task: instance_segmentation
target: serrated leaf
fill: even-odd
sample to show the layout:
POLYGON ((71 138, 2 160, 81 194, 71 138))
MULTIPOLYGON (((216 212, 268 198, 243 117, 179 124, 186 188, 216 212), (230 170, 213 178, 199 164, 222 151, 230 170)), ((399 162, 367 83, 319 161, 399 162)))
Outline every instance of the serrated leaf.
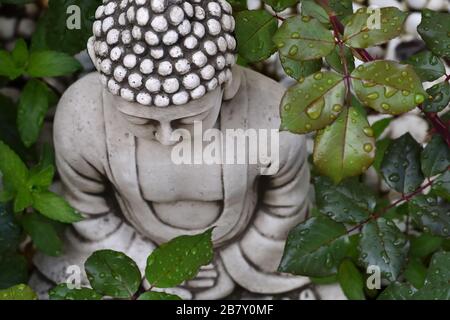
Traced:
POLYGON ((23 69, 16 66, 14 61, 10 53, 4 50, 0 50, 0 76, 4 76, 10 78, 8 79, 13 80, 15 79, 21 75, 23 71, 23 69))
POLYGON ((414 191, 420 186, 424 179, 423 175, 420 168, 420 156, 422 149, 420 146, 408 132, 402 136, 394 140, 392 140, 385 153, 381 166, 380 171, 384 179, 389 186, 399 192, 405 194, 414 191))
POLYGON ((450 210, 450 203, 443 201, 443 200, 430 195, 421 195, 413 198, 409 201, 410 214, 416 223, 427 231, 435 235, 446 237, 450 237, 450 215, 447 214, 450 210))
POLYGON ((49 290, 49 296, 50 300, 101 300, 102 296, 97 293, 92 289, 83 287, 78 289, 74 288, 75 289, 69 289, 67 284, 63 283, 49 290))
POLYGON ((298 275, 316 277, 323 277, 335 274, 340 263, 346 256, 349 244, 349 240, 345 226, 321 215, 309 219, 293 228, 289 233, 280 265, 278 269, 281 272, 286 272, 298 275))
POLYGON ((432 81, 437 79, 441 77, 446 73, 444 65, 441 60, 430 51, 422 51, 410 57, 402 63, 406 63, 412 65, 416 73, 422 81, 432 81))
POLYGON ((345 86, 342 76, 331 72, 318 72, 307 77, 288 89, 284 95, 281 102, 281 129, 290 131, 296 133, 305 133, 323 128, 334 121, 343 109, 345 93, 345 86))
POLYGON ((0 255, 0 289, 5 289, 17 284, 24 283, 28 283, 28 266, 25 257, 14 252, 5 252, 0 255))
POLYGON ((432 191, 437 195, 450 202, 450 171, 446 171, 446 172, 439 176, 435 181, 435 182, 432 187, 432 191))
POLYGON ((14 201, 14 213, 18 213, 24 210, 29 207, 33 204, 33 200, 31 192, 26 188, 20 188, 16 194, 14 201))
POLYGON ((15 47, 11 53, 12 58, 15 64, 18 68, 24 68, 28 61, 29 51, 28 53, 28 48, 26 42, 22 39, 18 39, 15 44, 15 47))
POLYGON ((61 197, 51 192, 45 191, 33 193, 33 207, 37 210, 43 215, 53 220, 65 223, 72 223, 80 221, 84 218, 74 209, 61 197))
POLYGON ((21 231, 20 227, 16 222, 12 213, 4 204, 0 203, 0 255, 6 252, 12 252, 16 250, 20 242, 21 236, 21 231))
POLYGON ((48 188, 52 183, 55 171, 54 167, 51 165, 49 165, 42 169, 38 167, 35 169, 34 167, 30 172, 30 177, 28 181, 28 185, 32 188, 34 187, 43 188, 48 188))
POLYGON ((348 259, 344 259, 339 267, 338 274, 338 278, 340 286, 347 298, 351 300, 365 300, 364 287, 365 285, 363 277, 352 261, 348 259))
POLYGON ((356 11, 346 25, 343 37, 343 40, 348 46, 356 48, 366 48, 381 44, 400 35, 402 31, 402 26, 408 14, 394 7, 385 7, 377 10, 366 8, 361 8, 356 11), (380 14, 379 21, 377 21, 377 17, 378 11, 380 14))
POLYGON ((442 138, 438 135, 434 135, 428 143, 424 149, 421 154, 421 165, 422 171, 426 177, 431 177, 444 171, 449 169, 450 163, 450 150, 442 138))
POLYGON ((284 10, 295 5, 300 1, 298 0, 264 0, 264 3, 268 4, 270 6, 277 12, 283 11, 284 10))
POLYGON ((32 213, 34 214, 28 214, 22 217, 21 222, 24 229, 31 238, 35 246, 42 252, 50 256, 58 256, 61 254, 63 245, 61 240, 52 224, 39 215, 32 213))
POLYGON ((352 54, 350 49, 348 47, 344 47, 342 48, 343 52, 341 54, 340 50, 341 50, 337 45, 330 54, 325 57, 325 59, 329 66, 339 73, 343 74, 345 73, 344 66, 342 62, 341 56, 342 54, 345 58, 347 65, 347 69, 348 73, 353 71, 355 67, 354 62, 354 58, 352 54))
POLYGON ((286 19, 273 37, 273 41, 277 46, 280 54, 295 60, 311 60, 320 58, 326 56, 334 49, 335 45, 334 38, 330 30, 326 29, 319 21, 313 18, 305 16, 304 17, 297 16, 286 19))
POLYGON ((303 61, 294 60, 288 57, 282 56, 280 54, 280 61, 283 68, 286 74, 291 77, 298 81, 299 80, 312 74, 317 72, 321 70, 322 64, 322 59, 315 60, 303 61))
POLYGON ((416 291, 416 289, 409 284, 403 283, 395 282, 393 283, 392 283, 381 293, 377 299, 380 300, 411 300, 413 296, 416 291))
POLYGON ((247 10, 236 13, 236 28, 235 32, 237 41, 238 50, 239 54, 249 62, 254 62, 266 59, 272 55, 276 50, 275 44, 272 41, 272 37, 275 33, 277 29, 277 19, 264 10, 247 10))
POLYGON ((339 222, 352 223, 360 222, 368 218, 375 208, 376 204, 376 199, 372 192, 363 184, 354 179, 347 179, 336 185, 330 180, 324 177, 317 177, 314 181, 316 199, 316 203, 319 210, 335 221, 339 222))
POLYGON ((360 101, 365 105, 381 113, 396 114, 400 114, 409 111, 425 101, 427 94, 423 88, 419 78, 415 73, 412 67, 408 65, 403 65, 393 61, 379 60, 366 63, 357 67, 351 74, 353 88, 360 101))
POLYGON ((426 267, 424 266, 420 260, 416 258, 411 258, 413 259, 410 259, 405 269, 404 274, 405 279, 410 283, 416 288, 419 289, 423 287, 427 271, 426 267))
POLYGON ((394 119, 393 117, 388 117, 390 118, 384 118, 375 122, 371 125, 372 128, 374 133, 374 137, 377 139, 382 135, 385 130, 394 119))
POLYGON ((16 191, 23 187, 26 182, 28 178, 28 169, 24 163, 16 153, 8 146, 1 141, 0 142, 0 173, 2 174, 4 183, 12 186, 14 189, 16 191))
POLYGON ((35 77, 54 77, 66 75, 73 73, 81 68, 81 64, 74 58, 64 53, 55 51, 37 51, 30 54, 28 67, 26 71, 30 76, 35 77))
POLYGON ((39 80, 32 79, 28 81, 21 94, 19 103, 17 120, 17 124, 21 138, 25 146, 29 147, 36 142, 40 133, 48 107, 48 101, 47 86, 39 80))
POLYGON ((194 278, 197 274, 201 266, 206 265, 211 262, 213 255, 213 250, 211 238, 213 228, 201 234, 190 236, 183 236, 177 237, 154 250, 147 260, 147 265, 145 273, 147 280, 154 286, 160 288, 167 288, 174 287, 187 280, 194 278))
POLYGON ((450 59, 450 14, 438 12, 426 9, 422 13, 422 19, 420 24, 417 29, 421 37, 425 42, 427 46, 432 52, 438 56, 445 58, 450 59))
POLYGON ((440 237, 434 236, 428 233, 423 233, 418 236, 410 240, 410 256, 414 257, 423 258, 438 250, 444 240, 440 237))
POLYGON ((0 300, 36 300, 38 299, 36 294, 31 288, 24 284, 20 284, 4 290, 0 290, 0 300))
POLYGON ((393 281, 397 279, 405 266, 408 251, 409 243, 402 232, 398 229, 392 221, 382 218, 379 218, 364 225, 362 231, 362 236, 360 242, 361 252, 360 257, 365 266, 373 265, 379 267, 381 272, 387 280, 393 281))
POLYGON ((146 292, 139 296, 138 300, 182 300, 179 296, 162 292, 158 292, 151 291, 147 292, 146 292))
POLYGON ((111 250, 100 250, 93 253, 85 262, 85 268, 88 279, 93 289, 100 294, 117 298, 128 298, 133 296, 139 288, 141 281, 141 275, 138 267, 132 259, 123 253, 111 250))
POLYGON ((445 81, 434 85, 430 88, 426 90, 428 97, 423 104, 423 108, 425 112, 439 112, 445 109, 448 105, 450 101, 450 85, 448 81, 445 81))
POLYGON ((354 106, 345 108, 331 125, 323 129, 318 132, 315 139, 313 159, 315 165, 319 172, 331 178, 336 183, 347 177, 359 175, 367 170, 371 165, 374 159, 375 152, 374 148, 375 140, 373 137, 373 132, 368 122, 364 111, 355 104, 354 106))

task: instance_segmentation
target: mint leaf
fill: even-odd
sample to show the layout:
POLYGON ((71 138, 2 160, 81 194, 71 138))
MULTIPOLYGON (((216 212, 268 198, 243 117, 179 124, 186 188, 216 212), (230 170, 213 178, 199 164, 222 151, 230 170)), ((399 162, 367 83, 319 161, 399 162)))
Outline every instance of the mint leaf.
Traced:
POLYGON ((50 256, 58 256, 61 254, 63 245, 61 240, 52 224, 41 216, 36 214, 26 214, 21 220, 22 225, 25 230, 31 237, 35 246, 42 252, 50 256))
POLYGON ((31 288, 24 284, 20 284, 4 290, 0 290, 0 300, 36 300, 38 299, 36 294, 31 288))
POLYGON ((10 185, 14 188, 14 191, 17 191, 22 188, 25 184, 28 178, 28 169, 24 163, 16 153, 10 149, 7 145, 0 141, 0 173, 2 174, 4 183, 10 185))
POLYGON ((43 215, 53 220, 59 221, 65 223, 72 223, 77 222, 83 219, 81 215, 74 209, 61 197, 51 192, 45 191, 41 192, 33 192, 33 207, 37 210, 43 215))
POLYGON ((30 53, 29 63, 28 67, 26 71, 30 76, 35 77, 54 77, 66 75, 70 74, 80 69, 81 69, 81 64, 74 58, 66 54, 61 52, 51 51, 39 51, 30 53))
POLYGON ((101 300, 102 296, 97 293, 92 289, 83 287, 79 289, 73 288, 75 289, 69 289, 67 284, 63 283, 53 288, 49 291, 49 296, 50 300, 101 300))

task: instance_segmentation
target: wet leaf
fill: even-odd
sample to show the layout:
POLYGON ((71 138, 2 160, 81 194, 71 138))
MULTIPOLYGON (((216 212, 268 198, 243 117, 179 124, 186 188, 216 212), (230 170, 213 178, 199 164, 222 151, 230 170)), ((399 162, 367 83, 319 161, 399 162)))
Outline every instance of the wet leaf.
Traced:
POLYGON ((443 242, 442 237, 434 236, 428 233, 423 233, 418 236, 411 239, 410 241, 411 245, 410 250, 410 255, 413 257, 423 258, 438 250, 443 242))
POLYGON ((352 223, 360 222, 368 218, 370 213, 372 213, 376 205, 376 198, 369 188, 355 179, 347 179, 336 185, 332 181, 325 177, 317 177, 314 181, 316 199, 316 203, 319 210, 335 221, 339 222, 352 223))
POLYGON ((264 3, 268 4, 270 6, 277 12, 283 11, 285 9, 291 7, 295 5, 300 1, 298 0, 264 0, 264 3))
POLYGON ((413 258, 409 260, 409 261, 404 272, 404 276, 407 281, 412 284, 415 288, 419 289, 423 287, 427 271, 426 267, 423 264, 420 260, 416 258, 413 258))
POLYGON ((89 257, 85 263, 85 270, 92 288, 98 293, 108 296, 119 298, 128 298, 133 296, 138 289, 141 283, 141 275, 138 267, 134 261, 123 253, 111 250, 100 250, 95 252, 89 257))
POLYGON ((17 284, 24 283, 28 283, 28 265, 26 260, 23 256, 18 254, 14 252, 5 252, 0 255, 0 289, 5 289, 17 284))
POLYGON ((273 37, 273 41, 277 46, 280 54, 295 60, 311 60, 320 58, 326 56, 334 49, 335 45, 334 38, 330 30, 326 29, 319 21, 313 18, 305 16, 304 17, 297 16, 286 19, 273 37))
POLYGON ((366 48, 381 44, 401 34, 403 24, 408 14, 394 7, 385 7, 380 9, 379 8, 381 16, 377 22, 377 10, 368 8, 362 8, 358 9, 346 24, 344 33, 343 40, 347 45, 356 48, 366 48))
POLYGON ((381 164, 383 160, 385 154, 388 147, 391 142, 391 139, 387 138, 385 138, 380 140, 376 141, 376 151, 373 166, 377 172, 380 172, 381 164))
POLYGON ((33 213, 25 215, 21 220, 22 225, 25 230, 30 236, 33 241, 33 244, 42 252, 50 256, 57 256, 61 254, 63 245, 61 240, 52 224, 41 216, 33 213))
POLYGON ((83 287, 78 289, 74 288, 75 289, 69 289, 67 284, 63 283, 53 288, 49 291, 49 296, 50 300, 101 300, 102 296, 97 293, 92 289, 83 287))
POLYGON ((385 130, 394 119, 393 117, 388 117, 390 118, 384 118, 373 123, 371 126, 374 132, 374 137, 377 139, 382 135, 385 130))
POLYGON ((410 57, 403 62, 412 65, 416 73, 422 81, 432 81, 437 79, 441 77, 446 73, 444 63, 430 51, 422 51, 410 57))
POLYGON ((179 296, 166 293, 162 292, 158 292, 150 291, 148 292, 146 292, 139 296, 138 300, 182 300, 179 296))
POLYGON ((289 232, 281 263, 278 269, 281 272, 286 272, 298 275, 316 277, 323 277, 335 274, 340 263, 346 256, 350 242, 346 233, 346 229, 343 224, 335 222, 329 218, 323 216, 319 216, 308 219, 304 222, 299 224, 289 232))
POLYGON ((435 182, 432 187, 433 192, 437 195, 445 199, 445 200, 450 202, 450 171, 446 171, 446 172, 439 176, 435 181, 435 182))
POLYGON ((355 67, 354 62, 354 58, 352 54, 350 49, 347 47, 343 47, 343 53, 339 53, 341 49, 337 46, 336 46, 332 52, 327 56, 325 58, 326 61, 330 66, 332 68, 336 71, 342 74, 346 73, 345 72, 343 64, 341 60, 341 55, 343 54, 346 60, 348 70, 347 70, 349 73, 353 71, 355 67))
POLYGON ((0 290, 0 300, 36 300, 38 299, 36 294, 31 288, 24 284, 20 284, 4 290, 0 290))
POLYGON ((404 194, 409 193, 415 190, 420 186, 424 179, 420 166, 420 155, 422 148, 408 132, 399 138, 392 141, 387 149, 382 162, 381 165, 380 171, 384 179, 389 186, 399 192, 404 194))
POLYGON ((236 32, 235 30, 239 54, 249 62, 254 62, 266 59, 273 54, 276 50, 275 44, 272 41, 272 37, 275 33, 277 29, 277 19, 264 10, 239 11, 236 16, 236 32))
POLYGON ((429 232, 435 235, 445 237, 450 237, 450 215, 447 213, 450 212, 450 203, 446 202, 439 198, 429 195, 422 195, 412 198, 409 203, 410 215, 418 225, 423 228, 425 232, 429 232))
POLYGON ((425 101, 427 94, 423 88, 420 80, 411 66, 402 64, 392 61, 379 60, 366 63, 357 67, 351 74, 353 87, 356 94, 360 101, 365 105, 381 113, 396 114, 400 114, 409 111, 425 101))
POLYGON ((450 150, 442 138, 438 135, 434 135, 428 143, 424 149, 421 154, 421 165, 422 171, 426 177, 431 177, 445 171, 449 169, 450 163, 450 150))
POLYGON ((211 262, 213 255, 213 251, 211 237, 213 229, 209 229, 204 233, 192 236, 180 236, 162 245, 153 251, 147 260, 147 265, 145 273, 149 283, 156 287, 163 288, 175 287, 185 281, 194 278, 197 274, 201 266, 206 265, 211 262))
POLYGON ((382 218, 378 218, 377 220, 367 223, 363 228, 360 243, 361 250, 360 255, 361 260, 366 267, 370 265, 378 266, 386 279, 393 281, 397 279, 404 267, 405 267, 409 244, 402 232, 398 229, 392 221, 382 218))
POLYGON ((448 105, 450 101, 450 83, 447 81, 445 81, 434 85, 430 88, 426 90, 428 96, 423 105, 424 111, 429 112, 439 112, 445 109, 448 105))
POLYGON ((365 114, 363 110, 355 105, 344 109, 333 124, 319 131, 316 136, 313 155, 314 163, 319 172, 331 178, 336 183, 347 177, 359 175, 367 170, 373 162, 375 154, 375 140, 373 136, 373 131, 370 127, 365 114))
POLYGON ((319 71, 322 67, 322 63, 321 59, 315 60, 302 61, 294 60, 288 57, 282 56, 280 54, 280 61, 285 72, 289 76, 297 80, 297 81, 301 79, 319 71))
POLYGON ((438 12, 426 9, 422 13, 422 19, 420 24, 417 29, 420 35, 425 42, 428 48, 435 54, 440 57, 450 59, 450 14, 438 12))
POLYGON ((344 259, 339 267, 338 273, 338 277, 339 283, 344 293, 348 299, 353 300, 365 300, 364 288, 365 284, 363 277, 357 268, 350 259, 344 259))
POLYGON ((413 295, 416 291, 416 289, 409 284, 405 283, 393 282, 395 283, 392 283, 379 295, 378 300, 411 300, 413 296, 413 295))
POLYGON ((450 300, 450 288, 449 284, 450 278, 450 253, 442 251, 434 254, 431 260, 430 266, 427 272, 427 275, 425 281, 425 285, 418 292, 414 294, 414 299, 423 300, 450 300))
POLYGON ((281 104, 281 129, 290 131, 296 133, 304 133, 309 132, 323 128, 334 121, 343 109, 344 98, 345 94, 345 88, 342 76, 331 72, 318 72, 307 77, 288 89, 282 99, 281 104))
POLYGON ((69 205, 65 199, 59 196, 54 193, 46 191, 40 192, 33 192, 33 207, 37 210, 43 215, 53 220, 65 223, 72 223, 77 222, 82 220, 83 218, 76 210, 69 205))

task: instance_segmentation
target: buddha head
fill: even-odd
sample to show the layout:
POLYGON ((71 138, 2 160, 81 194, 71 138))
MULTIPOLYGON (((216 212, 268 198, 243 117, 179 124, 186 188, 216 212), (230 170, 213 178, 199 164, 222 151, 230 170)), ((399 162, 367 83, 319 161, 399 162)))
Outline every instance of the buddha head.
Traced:
POLYGON ((88 52, 100 76, 108 97, 108 103, 112 103, 127 120, 130 130, 137 136, 156 140, 165 145, 173 144, 170 138, 173 130, 180 128, 191 130, 194 121, 202 121, 204 129, 213 126, 217 119, 221 104, 228 87, 232 87, 232 75, 231 68, 235 62, 236 41, 233 35, 235 25, 230 4, 224 0, 103 0, 103 4, 97 9, 93 26, 93 35, 88 42, 88 52))

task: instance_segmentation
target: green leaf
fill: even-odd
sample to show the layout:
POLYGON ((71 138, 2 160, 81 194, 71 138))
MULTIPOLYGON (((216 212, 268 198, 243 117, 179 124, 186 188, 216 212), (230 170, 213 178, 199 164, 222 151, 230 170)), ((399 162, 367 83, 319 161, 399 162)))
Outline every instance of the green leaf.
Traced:
POLYGON ((39 80, 31 79, 27 83, 22 92, 20 98, 18 110, 17 124, 22 141, 28 147, 35 143, 39 136, 48 107, 48 103, 47 86, 39 80))
POLYGON ((349 240, 345 226, 321 215, 309 219, 293 228, 289 233, 285 247, 282 260, 278 269, 281 272, 286 272, 298 275, 316 277, 325 277, 335 274, 340 263, 346 256, 349 244, 349 240))
POLYGON ((378 300, 411 300, 413 297, 413 295, 416 291, 416 289, 409 284, 403 283, 395 282, 393 283, 392 283, 379 295, 378 300))
POLYGON ((72 223, 80 221, 84 218, 74 209, 61 197, 51 192, 45 191, 33 193, 33 207, 37 210, 43 215, 53 220, 59 221, 65 223, 72 223))
POLYGON ((344 259, 339 267, 338 273, 338 277, 339 283, 344 293, 348 299, 353 300, 365 300, 364 287, 365 285, 363 277, 352 261, 348 259, 344 259))
POLYGON ((383 160, 385 153, 391 142, 391 139, 387 138, 386 138, 376 141, 376 151, 373 166, 377 172, 380 172, 381 164, 383 160))
POLYGON ((61 0, 57 1, 49 1, 49 7, 43 16, 39 19, 37 29, 32 38, 32 50, 46 50, 61 51, 71 55, 78 53, 86 49, 86 44, 88 39, 92 34, 92 24, 95 19, 94 14, 98 6, 102 4, 102 0, 61 0), (74 4, 83 10, 80 11, 81 24, 80 29, 69 29, 67 26, 68 19, 70 16, 67 9, 74 4))
POLYGON ((148 291, 139 296, 138 300, 182 300, 179 296, 161 292, 148 291))
POLYGON ((298 0, 264 0, 264 3, 268 4, 270 6, 277 12, 283 11, 285 9, 291 7, 295 5, 300 1, 298 0))
POLYGON ((353 87, 356 94, 360 101, 365 105, 381 113, 395 114, 400 114, 409 111, 419 104, 424 103, 427 94, 423 88, 420 79, 415 73, 412 67, 408 65, 403 65, 393 61, 379 60, 366 63, 357 67, 351 74, 353 87))
POLYGON ((388 280, 393 281, 398 278, 406 263, 406 260, 409 244, 402 232, 398 229, 392 221, 382 218, 378 218, 377 220, 369 222, 363 227, 361 240, 360 241, 360 258, 366 267, 370 265, 378 266, 381 272, 388 280))
POLYGON ((263 60, 269 57, 276 51, 276 47, 272 41, 272 37, 275 33, 277 29, 277 19, 264 10, 239 11, 236 16, 236 28, 235 32, 236 36, 239 54, 249 62, 254 62, 263 60))
POLYGON ((401 34, 403 24, 408 14, 394 7, 385 7, 380 9, 380 25, 376 25, 376 19, 377 11, 372 9, 364 8, 359 8, 346 25, 343 37, 343 40, 348 46, 356 48, 366 48, 385 43, 389 40, 394 38, 401 34))
POLYGON ((423 107, 425 112, 440 112, 446 108, 450 101, 450 85, 448 81, 444 81, 435 85, 428 89, 426 91, 428 95, 428 99, 424 102, 423 107))
POLYGON ((97 293, 92 289, 83 287, 78 289, 74 288, 75 289, 69 289, 67 284, 63 283, 53 288, 49 291, 49 296, 50 300, 101 300, 102 296, 97 293))
POLYGON ((138 267, 132 259, 123 253, 111 250, 100 250, 93 253, 85 262, 85 268, 88 279, 93 289, 100 294, 117 298, 128 298, 133 296, 137 291, 141 283, 141 275, 138 267))
POLYGON ((27 158, 27 148, 23 144, 20 137, 16 124, 17 106, 11 99, 4 96, 0 94, 0 140, 11 147, 19 156, 25 159, 27 158))
POLYGON ((0 255, 0 289, 5 289, 17 284, 24 283, 28 283, 28 266, 25 257, 14 252, 5 252, 0 255))
POLYGON ((392 141, 388 147, 382 162, 380 171, 384 179, 389 186, 399 192, 405 194, 414 191, 420 186, 424 179, 423 175, 420 168, 420 155, 422 148, 408 132, 402 136, 392 141))
POLYGON ((299 83, 289 88, 284 95, 281 102, 281 129, 290 131, 296 133, 305 133, 323 128, 334 121, 342 110, 344 101, 345 91, 345 86, 342 76, 331 72, 318 72, 313 75, 308 76, 303 80, 301 79, 299 83))
POLYGON ((383 133, 390 124, 394 118, 392 117, 387 117, 389 118, 384 118, 373 123, 371 127, 372 127, 374 134, 375 139, 378 139, 383 133))
POLYGON ((52 183, 55 171, 54 166, 50 165, 46 167, 41 169, 42 168, 37 167, 36 170, 31 170, 30 173, 30 177, 28 181, 28 185, 32 188, 36 187, 39 188, 48 188, 52 183))
POLYGON ((423 287, 427 271, 426 267, 425 267, 419 259, 413 259, 415 258, 409 260, 409 262, 404 272, 404 276, 406 280, 412 284, 415 288, 419 289, 423 287))
POLYGON ((295 60, 311 60, 320 58, 328 55, 334 49, 335 45, 334 38, 330 30, 326 28, 316 19, 306 16, 296 16, 287 19, 284 21, 273 37, 273 40, 277 46, 280 54, 295 60))
POLYGON ((316 199, 316 203, 319 210, 337 222, 354 223, 360 222, 368 218, 370 213, 372 213, 376 205, 376 199, 370 189, 355 179, 347 179, 336 185, 330 180, 324 177, 318 177, 314 180, 316 199))
POLYGON ((450 288, 449 284, 450 276, 450 252, 437 252, 432 257, 429 269, 428 269, 424 287, 419 290, 414 296, 414 299, 423 300, 450 300, 450 288))
POLYGON ((164 244, 154 250, 147 260, 147 265, 145 273, 147 279, 151 285, 161 288, 167 288, 174 287, 187 280, 194 278, 197 274, 201 266, 206 265, 211 262, 213 255, 213 248, 211 238, 213 228, 201 234, 190 236, 179 236, 164 244))
MULTIPOLYGON (((322 23, 329 23, 329 18, 327 13, 320 5, 316 4, 314 0, 302 0, 302 7, 301 14, 303 15, 310 16, 317 19, 322 23)), ((353 14, 352 4, 352 0, 329 0, 328 4, 335 14, 339 20, 341 20, 349 15, 353 14)))
POLYGON ((22 74, 23 70, 23 69, 17 67, 10 53, 4 50, 0 50, 0 76, 4 76, 10 78, 8 79, 13 80, 17 78, 22 74))
POLYGON ((30 76, 35 77, 53 77, 67 75, 73 73, 81 68, 81 64, 77 60, 70 56, 62 52, 50 51, 38 51, 36 52, 32 52, 29 59, 29 63, 28 67, 26 71, 30 76))
POLYGON ((450 13, 443 13, 425 9, 422 13, 422 19, 420 24, 417 29, 421 37, 425 42, 427 46, 432 52, 438 56, 448 59, 450 59, 450 23, 447 22, 450 21, 450 13))
POLYGON ((14 201, 14 213, 18 213, 22 211, 31 206, 32 206, 33 202, 32 194, 30 192, 27 188, 20 188, 16 194, 14 201))
POLYGON ((29 55, 27 46, 26 42, 22 39, 18 39, 16 42, 15 47, 12 52, 11 55, 14 62, 17 67, 23 69, 26 65, 28 61, 28 57, 29 55))
POLYGON ((32 214, 28 214, 22 217, 21 221, 22 225, 25 230, 30 236, 33 241, 34 245, 41 251, 46 254, 50 256, 58 256, 61 254, 63 246, 62 242, 52 224, 41 216, 34 213, 32 214))
POLYGON ((31 288, 24 284, 19 284, 8 289, 2 290, 0 290, 0 300, 36 300, 38 299, 36 294, 31 288))
POLYGON ((450 216, 448 213, 450 210, 450 203, 446 202, 441 199, 428 195, 422 195, 414 197, 410 200, 409 204, 411 217, 415 220, 414 221, 426 231, 438 236, 450 237, 450 216))
POLYGON ((298 81, 301 79, 319 71, 322 66, 322 59, 315 60, 303 61, 299 61, 291 59, 291 58, 280 55, 280 61, 283 68, 286 74, 291 77, 298 81))
POLYGON ((421 154, 421 165, 422 171, 426 177, 431 177, 436 175, 442 172, 447 170, 450 165, 450 150, 442 138, 438 135, 434 135, 428 143, 424 149, 421 154))
POLYGON ((435 181, 435 182, 432 187, 432 191, 437 195, 445 199, 445 200, 450 202, 450 171, 446 171, 446 172, 439 176, 435 181))
POLYGON ((4 183, 10 185, 14 188, 15 192, 24 186, 28 178, 28 169, 24 163, 17 154, 1 141, 0 142, 0 173, 2 174, 4 183))
MULTIPOLYGON (((327 56, 325 58, 326 61, 330 66, 332 68, 336 71, 342 74, 344 74, 345 73, 344 66, 342 62, 340 50, 339 46, 336 46, 332 52, 327 56)), ((354 62, 354 58, 352 54, 350 49, 347 47, 343 47, 343 51, 342 54, 345 58, 347 64, 348 72, 352 72, 353 71, 355 67, 354 62)))
POLYGON ((428 233, 423 233, 416 237, 412 238, 410 241, 411 246, 410 247, 410 255, 413 257, 424 258, 438 250, 441 247, 443 240, 441 237, 434 236, 428 233))
POLYGON ((16 250, 20 242, 21 238, 21 230, 19 226, 16 222, 12 213, 4 204, 0 203, 0 255, 6 252, 11 252, 16 250))
POLYGON ((359 175, 367 170, 371 165, 374 159, 375 152, 374 151, 375 140, 373 137, 373 130, 371 129, 364 112, 360 107, 354 104, 354 106, 346 108, 342 111, 335 122, 317 133, 315 140, 314 152, 313 156, 315 165, 320 173, 331 178, 336 183, 347 177, 359 175))
POLYGON ((402 63, 406 63, 412 65, 416 73, 422 81, 432 81, 437 79, 441 77, 446 73, 444 65, 441 60, 429 51, 422 51, 410 57, 402 63))

